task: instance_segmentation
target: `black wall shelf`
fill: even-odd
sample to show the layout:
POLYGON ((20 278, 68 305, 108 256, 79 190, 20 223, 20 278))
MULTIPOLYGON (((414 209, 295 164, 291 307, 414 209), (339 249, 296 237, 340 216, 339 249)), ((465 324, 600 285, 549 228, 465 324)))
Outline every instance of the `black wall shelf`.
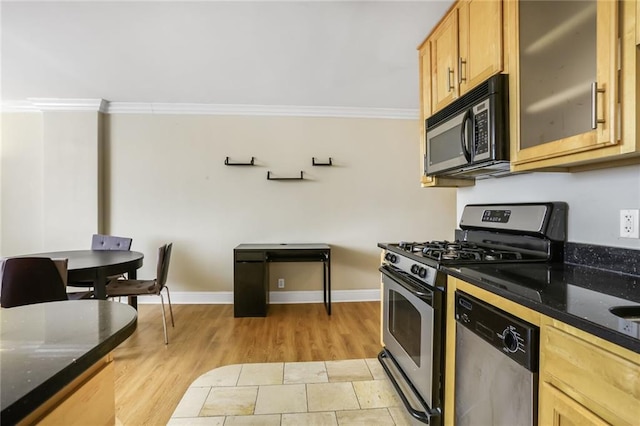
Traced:
POLYGON ((295 180, 302 180, 304 179, 303 174, 305 172, 301 171, 300 172, 300 176, 298 177, 271 177, 271 173, 269 170, 267 173, 267 180, 290 180, 288 181, 295 180))
POLYGON ((231 162, 229 161, 229 157, 226 157, 224 164, 228 166, 252 166, 256 165, 254 163, 255 158, 252 156, 250 162, 246 163, 238 162, 231 162))
POLYGON ((315 157, 312 157, 312 165, 315 166, 332 166, 332 159, 333 158, 329 157, 328 162, 324 163, 320 162, 317 162, 315 157))

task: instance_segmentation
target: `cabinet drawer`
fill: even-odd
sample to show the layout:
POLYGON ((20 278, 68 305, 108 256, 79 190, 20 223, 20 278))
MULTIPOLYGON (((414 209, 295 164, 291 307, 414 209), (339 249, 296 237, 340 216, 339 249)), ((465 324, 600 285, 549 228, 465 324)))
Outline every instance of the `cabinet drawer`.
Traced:
POLYGON ((637 425, 640 418, 640 365, 637 361, 637 354, 628 353, 635 361, 624 358, 618 354, 606 349, 607 342, 602 341, 603 345, 599 344, 598 339, 591 337, 589 342, 581 337, 581 332, 567 326, 566 330, 555 327, 554 325, 545 325, 541 332, 541 381, 551 384, 608 422, 615 424, 637 425))

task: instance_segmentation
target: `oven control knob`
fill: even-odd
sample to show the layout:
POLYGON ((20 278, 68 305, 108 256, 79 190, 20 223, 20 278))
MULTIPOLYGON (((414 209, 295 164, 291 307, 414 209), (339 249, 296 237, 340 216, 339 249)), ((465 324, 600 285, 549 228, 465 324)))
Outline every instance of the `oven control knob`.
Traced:
POLYGON ((417 264, 413 264, 410 269, 411 273, 416 274, 418 273, 419 266, 417 264))
POLYGON ((421 278, 426 278, 427 274, 427 269, 423 267, 419 267, 418 270, 418 276, 421 278))
POLYGON ((398 259, 396 255, 392 253, 388 252, 387 252, 384 257, 388 262, 393 263, 391 264, 397 263, 398 259))
POLYGON ((518 350, 518 344, 519 334, 512 327, 508 327, 503 331, 502 336, 503 344, 506 351, 513 353, 518 350))

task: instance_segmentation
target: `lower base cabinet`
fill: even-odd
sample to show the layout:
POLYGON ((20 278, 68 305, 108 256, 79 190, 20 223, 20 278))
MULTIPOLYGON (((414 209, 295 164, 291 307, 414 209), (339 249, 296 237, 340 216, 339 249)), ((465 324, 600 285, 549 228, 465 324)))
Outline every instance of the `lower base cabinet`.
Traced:
POLYGON ((551 426, 580 426, 587 425, 604 426, 609 424, 580 404, 554 387, 546 383, 542 383, 540 391, 541 401, 541 405, 544 409, 540 410, 539 424, 551 426))
POLYGON ((74 426, 97 425, 112 426, 116 423, 115 408, 115 381, 113 355, 109 354, 97 362, 84 373, 62 389, 28 416, 18 423, 19 426, 36 424, 41 425, 57 425, 74 426))
POLYGON ((640 424, 640 355, 558 321, 544 317, 541 331, 539 414, 541 425, 576 425, 595 424, 636 425, 640 424))
POLYGON ((526 321, 540 327, 540 353, 538 399, 538 425, 543 426, 626 425, 640 426, 640 354, 619 346, 562 322, 549 317, 459 279, 449 277, 447 287, 445 391, 444 426, 455 426, 455 372, 456 328, 454 295, 456 289, 460 290, 526 321))

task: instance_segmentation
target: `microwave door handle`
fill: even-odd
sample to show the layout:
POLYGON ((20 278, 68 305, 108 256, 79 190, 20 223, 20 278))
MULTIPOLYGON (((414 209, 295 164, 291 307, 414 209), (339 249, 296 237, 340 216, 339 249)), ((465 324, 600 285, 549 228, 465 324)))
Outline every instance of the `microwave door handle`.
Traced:
POLYGON ((471 111, 472 110, 468 109, 465 114, 462 121, 461 131, 461 135, 460 139, 462 151, 467 162, 471 162, 471 156, 470 152, 467 148, 467 143, 466 139, 467 131, 467 123, 471 118, 471 111))

